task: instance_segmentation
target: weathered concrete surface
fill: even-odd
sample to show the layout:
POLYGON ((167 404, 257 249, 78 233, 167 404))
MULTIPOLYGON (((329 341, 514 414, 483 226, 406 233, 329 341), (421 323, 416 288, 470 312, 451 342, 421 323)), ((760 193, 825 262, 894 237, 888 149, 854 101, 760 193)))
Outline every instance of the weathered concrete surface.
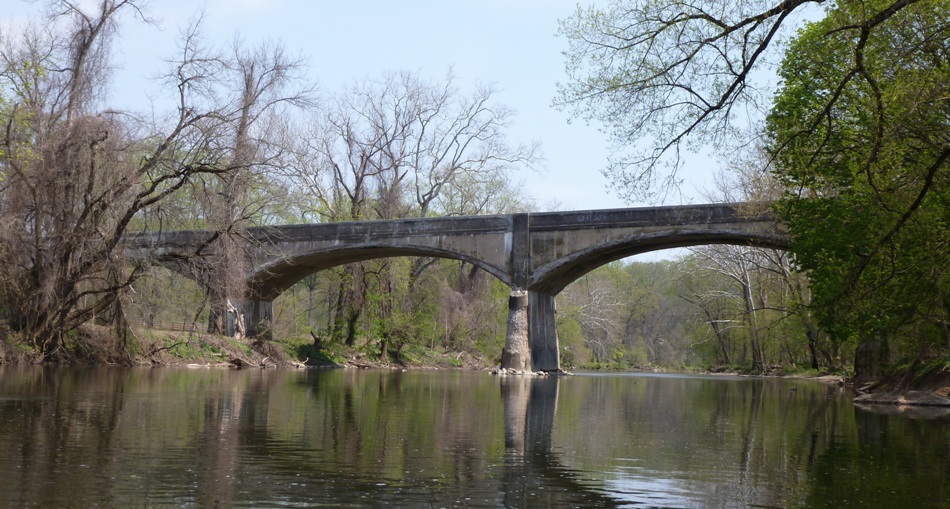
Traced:
MULTIPOLYGON (((467 261, 493 275, 513 289, 528 292, 528 339, 533 370, 553 371, 559 369, 554 298, 567 285, 592 270, 611 261, 654 250, 717 243, 787 248, 789 239, 781 225, 777 224, 766 204, 736 203, 484 216, 367 221, 276 226, 249 229, 248 257, 250 268, 247 278, 249 291, 248 333, 253 334, 255 325, 271 321, 270 303, 282 292, 311 273, 343 264, 369 259, 402 256, 440 257, 467 261)), ((211 233, 205 231, 150 233, 131 238, 127 250, 133 256, 149 259, 201 279, 201 260, 211 233)))
POLYGON ((261 300, 247 300, 244 304, 245 321, 247 329, 247 336, 266 339, 271 339, 273 315, 273 302, 261 300))
MULTIPOLYGON (((251 266, 248 279, 253 298, 271 300, 304 277, 316 271, 356 261, 397 256, 429 256, 463 260, 480 267, 515 289, 532 289, 555 295, 571 282, 597 267, 614 260, 654 250, 714 243, 730 243, 787 248, 789 238, 768 211, 750 204, 739 203, 650 208, 641 208, 485 216, 326 223, 250 228, 247 233, 252 237, 248 254, 251 266)), ((174 231, 137 236, 130 241, 130 250, 169 266, 193 262, 211 235, 205 231, 174 231)))
POLYGON ((370 259, 403 256, 421 256, 459 259, 473 264, 508 283, 510 275, 511 216, 482 216, 478 217, 415 219, 280 226, 253 231, 262 249, 255 256, 257 263, 249 278, 250 286, 259 298, 272 299, 304 277, 317 271, 347 263, 370 259))
POLYGON ((528 297, 524 291, 514 291, 509 298, 509 314, 507 326, 506 344, 503 349, 501 361, 501 368, 532 372, 531 355, 529 344, 528 297))
POLYGON ((764 203, 735 203, 686 206, 603 210, 534 214, 530 215, 530 263, 528 288, 555 295, 568 285, 590 271, 609 262, 655 250, 719 243, 786 248, 790 239, 764 203))

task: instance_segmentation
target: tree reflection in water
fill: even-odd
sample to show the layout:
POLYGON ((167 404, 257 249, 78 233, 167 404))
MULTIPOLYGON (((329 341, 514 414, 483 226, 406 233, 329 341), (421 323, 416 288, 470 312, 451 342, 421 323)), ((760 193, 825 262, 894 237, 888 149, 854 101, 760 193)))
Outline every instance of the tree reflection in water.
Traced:
POLYGON ((845 506, 859 499, 867 508, 911 501, 919 506, 946 507, 950 446, 945 419, 924 420, 866 412, 855 407, 842 389, 799 381, 628 376, 498 377, 469 372, 306 371, 127 369, 64 369, 0 366, 0 505, 19 507, 82 506, 261 506, 318 504, 370 506, 567 507, 735 506, 752 504, 819 507, 845 506))

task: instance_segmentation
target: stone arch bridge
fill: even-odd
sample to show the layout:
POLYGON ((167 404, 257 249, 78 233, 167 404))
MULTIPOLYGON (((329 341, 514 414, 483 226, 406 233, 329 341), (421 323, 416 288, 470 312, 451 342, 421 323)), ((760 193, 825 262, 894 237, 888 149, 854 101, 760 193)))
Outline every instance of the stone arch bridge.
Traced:
MULTIPOLYGON (((441 257, 466 261, 484 270, 513 288, 509 304, 513 316, 526 313, 527 331, 509 321, 508 344, 527 343, 530 359, 515 360, 514 365, 545 371, 559 370, 559 357, 555 323, 554 296, 572 282, 601 265, 633 255, 661 249, 720 243, 787 249, 789 237, 765 203, 726 203, 699 205, 475 216, 284 225, 249 229, 247 248, 249 267, 246 275, 250 296, 244 307, 249 334, 256 334, 256 325, 272 318, 272 301, 281 293, 309 274, 342 264, 377 258, 401 256, 441 257)), ((185 260, 195 260, 213 234, 208 231, 171 231, 136 235, 129 245, 131 255, 180 270, 185 260)))

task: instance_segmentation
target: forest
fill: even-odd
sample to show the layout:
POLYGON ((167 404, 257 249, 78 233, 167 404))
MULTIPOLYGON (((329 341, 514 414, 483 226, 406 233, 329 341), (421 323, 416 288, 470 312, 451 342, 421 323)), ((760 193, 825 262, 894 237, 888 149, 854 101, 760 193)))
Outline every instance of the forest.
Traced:
MULTIPOLYGON (((947 64, 950 32, 946 2, 829 2, 818 21, 789 21, 799 9, 827 2, 742 2, 741 9, 726 9, 717 2, 613 2, 606 7, 582 7, 561 25, 568 78, 554 104, 579 118, 603 123, 619 149, 603 172, 628 199, 661 193, 675 183, 680 151, 696 141, 719 145, 727 156, 708 201, 770 201, 796 240, 789 252, 727 245, 695 246, 667 260, 620 260, 592 270, 557 296, 557 325, 562 365, 588 369, 665 369, 769 373, 854 371, 856 350, 869 348, 893 362, 947 357, 950 348, 948 255, 947 159, 950 155, 947 64), (757 86, 753 77, 769 61, 781 80, 778 87, 757 86), (741 126, 740 108, 761 113, 741 126)), ((108 337, 109 363, 132 363, 144 348, 178 348, 181 341, 155 338, 156 331, 173 324, 192 332, 188 344, 228 332, 226 314, 248 297, 243 280, 250 227, 277 224, 476 215, 537 210, 518 182, 518 174, 543 168, 542 146, 507 139, 515 110, 496 101, 497 88, 405 71, 382 74, 327 93, 304 79, 304 62, 279 43, 207 45, 199 18, 183 30, 161 77, 166 95, 149 112, 117 111, 108 105, 109 57, 119 23, 151 23, 141 1, 98 0, 91 9, 61 0, 50 2, 47 18, 0 36, 0 290, 2 356, 68 362, 88 357, 91 330, 108 337), (178 272, 126 256, 124 245, 135 233, 198 229, 214 232, 208 243, 180 261, 178 272)), ((497 365, 505 339, 509 288, 469 263, 429 258, 392 258, 351 263, 309 275, 277 299, 269 335, 275 346, 302 358, 357 352, 385 363, 411 363, 437 351, 460 362, 467 355, 497 365)), ((237 338, 256 348, 262 340, 237 338)))

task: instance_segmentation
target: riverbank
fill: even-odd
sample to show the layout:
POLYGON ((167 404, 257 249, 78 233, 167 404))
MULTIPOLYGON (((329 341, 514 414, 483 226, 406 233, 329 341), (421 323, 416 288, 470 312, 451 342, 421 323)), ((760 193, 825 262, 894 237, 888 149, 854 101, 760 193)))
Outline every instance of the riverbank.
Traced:
MULTIPOLYGON (((116 339, 112 328, 89 325, 82 328, 71 338, 70 343, 55 354, 56 361, 64 364, 85 365, 256 368, 309 368, 400 369, 459 369, 488 370, 498 367, 500 360, 477 352, 434 350, 421 347, 408 348, 383 357, 367 346, 348 347, 333 344, 317 349, 310 340, 284 341, 244 340, 192 331, 165 331, 143 328, 133 328, 124 340, 116 339)), ((898 368, 878 379, 854 384, 855 402, 862 405, 950 407, 950 369, 945 362, 928 362, 918 361, 898 368)), ((30 347, 7 334, 0 344, 0 364, 40 364, 43 358, 30 347)), ((820 382, 845 384, 854 382, 840 376, 789 374, 772 374, 766 376, 813 379, 820 382)))
MULTIPOLYGON (((270 341, 234 338, 191 331, 167 331, 133 327, 125 339, 117 339, 112 328, 90 325, 83 327, 70 338, 69 344, 53 353, 53 363, 97 366, 148 366, 258 368, 293 368, 316 367, 320 368, 431 369, 452 368, 489 369, 499 363, 476 352, 435 350, 420 348, 410 348, 382 357, 367 346, 348 347, 333 344, 317 349, 309 339, 270 341)), ((29 345, 8 334, 0 339, 0 364, 41 364, 43 357, 29 345)))
POLYGON ((926 361, 918 360, 906 366, 900 366, 879 378, 856 385, 855 389, 858 395, 854 400, 855 404, 862 408, 875 407, 891 407, 896 411, 917 413, 924 412, 930 416, 935 412, 921 409, 938 408, 941 415, 950 415, 950 369, 945 361, 939 360, 926 361))

